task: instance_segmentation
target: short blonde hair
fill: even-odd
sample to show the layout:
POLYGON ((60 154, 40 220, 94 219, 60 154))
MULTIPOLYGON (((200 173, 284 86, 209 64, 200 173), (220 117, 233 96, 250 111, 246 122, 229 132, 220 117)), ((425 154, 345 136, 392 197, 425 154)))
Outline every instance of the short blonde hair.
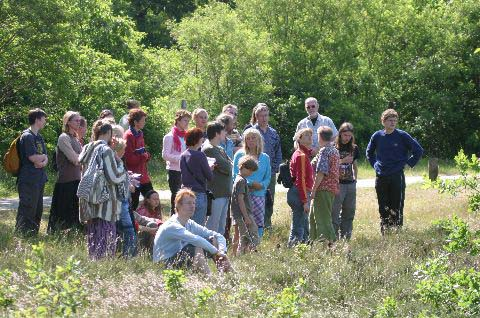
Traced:
POLYGON ((63 121, 62 132, 69 133, 69 131, 68 122, 74 118, 76 116, 80 117, 80 113, 78 112, 72 111, 68 111, 64 114, 63 119, 63 121))
POLYGON ((244 132, 243 137, 243 149, 247 155, 252 155, 256 156, 260 155, 263 151, 264 144, 262 135, 260 133, 257 129, 253 128, 249 128, 244 132), (246 138, 254 135, 257 141, 256 149, 255 150, 251 149, 249 149, 246 142, 246 138))
POLYGON ((195 194, 192 190, 185 188, 183 188, 178 191, 175 197, 175 201, 174 199, 175 205, 175 209, 177 209, 178 205, 179 205, 183 202, 183 198, 187 196, 189 197, 193 197, 195 200, 196 196, 195 194))
POLYGON ((196 108, 192 113, 193 119, 195 120, 198 115, 203 112, 205 112, 207 115, 208 118, 208 113, 205 109, 201 108, 196 108))
POLYGON ((227 104, 223 106, 222 111, 224 113, 229 109, 231 108, 236 110, 237 111, 238 111, 238 107, 236 105, 232 104, 227 104))
POLYGON ((382 123, 389 118, 394 117, 398 119, 398 113, 393 109, 387 109, 382 113, 381 118, 382 123))
POLYGON ((313 130, 310 128, 303 128, 296 132, 294 138, 293 137, 294 143, 294 148, 297 149, 299 148, 299 139, 305 134, 309 134, 313 136, 313 130))

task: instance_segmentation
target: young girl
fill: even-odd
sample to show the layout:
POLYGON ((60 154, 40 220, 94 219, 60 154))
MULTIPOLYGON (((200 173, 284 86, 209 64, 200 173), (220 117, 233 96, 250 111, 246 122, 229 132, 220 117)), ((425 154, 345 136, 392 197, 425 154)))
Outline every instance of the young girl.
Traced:
POLYGON ((151 190, 146 193, 144 200, 137 210, 136 213, 136 220, 139 225, 139 239, 141 246, 145 247, 150 249, 153 245, 153 241, 159 226, 163 224, 162 219, 162 211, 160 203, 159 194, 155 190, 151 190), (147 219, 151 221, 149 226, 142 226, 138 216, 142 216, 147 219), (157 225, 153 228, 152 222, 157 225))
POLYGON ((356 203, 356 184, 358 168, 357 167, 357 160, 359 156, 359 148, 355 143, 355 139, 353 133, 353 124, 346 122, 340 126, 338 137, 337 136, 335 145, 340 154, 339 185, 340 191, 335 197, 332 210, 332 221, 337 239, 340 238, 350 239, 352 234, 353 221, 355 213, 356 203))

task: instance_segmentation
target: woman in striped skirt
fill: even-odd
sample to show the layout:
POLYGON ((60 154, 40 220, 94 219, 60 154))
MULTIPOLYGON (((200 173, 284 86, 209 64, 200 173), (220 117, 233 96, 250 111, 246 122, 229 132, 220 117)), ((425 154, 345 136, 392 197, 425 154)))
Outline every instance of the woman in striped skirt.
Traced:
POLYGON ((103 168, 109 194, 108 198, 105 202, 98 204, 91 203, 82 198, 79 199, 80 211, 80 221, 86 224, 88 248, 89 257, 93 260, 97 260, 105 257, 114 255, 116 246, 116 222, 119 218, 121 210, 121 200, 117 198, 117 194, 116 185, 123 182, 126 176, 122 162, 109 146, 112 138, 112 125, 105 121, 99 120, 93 126, 92 141, 83 148, 79 158, 80 163, 82 164, 84 174, 91 160, 97 160, 98 165, 103 168))

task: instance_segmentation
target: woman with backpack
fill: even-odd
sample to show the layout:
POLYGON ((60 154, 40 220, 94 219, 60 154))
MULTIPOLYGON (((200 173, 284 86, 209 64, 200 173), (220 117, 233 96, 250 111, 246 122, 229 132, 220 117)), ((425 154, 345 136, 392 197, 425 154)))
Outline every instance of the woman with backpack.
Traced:
POLYGON ((78 198, 76 194, 81 175, 81 167, 79 161, 79 155, 82 149, 77 133, 79 129, 81 117, 78 112, 71 111, 67 111, 63 117, 62 133, 58 139, 55 158, 58 175, 57 181, 54 188, 47 232, 54 233, 59 230, 69 229, 80 225, 79 220, 79 213, 78 198))
POLYGON ((305 128, 298 131, 294 137, 294 143, 295 151, 292 156, 290 162, 290 173, 292 178, 293 184, 289 189, 287 193, 287 202, 292 210, 292 222, 288 245, 290 247, 298 243, 303 243, 307 242, 309 234, 309 222, 308 218, 310 207, 310 195, 313 185, 313 169, 309 159, 311 155, 311 150, 313 139, 313 131, 309 128, 305 128))
POLYGON ((86 224, 88 248, 89 257, 93 260, 98 260, 107 256, 113 256, 116 248, 116 222, 120 217, 122 201, 117 196, 117 185, 125 181, 126 176, 123 164, 121 160, 109 146, 112 138, 112 127, 110 123, 102 120, 98 120, 93 124, 92 142, 88 143, 83 149, 80 155, 79 160, 82 166, 83 175, 77 193, 79 197, 80 213, 80 221, 86 224))

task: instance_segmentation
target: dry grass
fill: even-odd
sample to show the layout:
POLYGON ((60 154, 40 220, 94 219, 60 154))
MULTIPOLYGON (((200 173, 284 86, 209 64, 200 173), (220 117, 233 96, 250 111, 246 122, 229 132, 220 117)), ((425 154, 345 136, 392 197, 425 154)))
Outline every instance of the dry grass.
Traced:
MULTIPOLYGON (((376 197, 374 189, 360 189, 357 196, 357 210, 352 241, 348 244, 339 243, 333 252, 328 252, 320 243, 311 247, 304 258, 285 246, 290 226, 290 216, 284 193, 277 195, 275 213, 273 218, 274 230, 266 235, 259 253, 243 256, 232 260, 236 273, 209 277, 188 273, 187 291, 176 299, 171 299, 164 289, 160 266, 153 264, 148 255, 143 254, 132 260, 118 259, 91 263, 87 260, 85 240, 80 234, 57 237, 40 236, 38 240, 45 241, 48 264, 53 265, 61 262, 72 254, 81 260, 84 273, 84 282, 89 291, 90 306, 81 314, 98 317, 129 317, 140 316, 191 317, 198 308, 194 295, 203 288, 207 286, 217 291, 206 310, 197 312, 199 316, 212 317, 232 317, 269 316, 272 312, 262 295, 275 296, 286 287, 295 285, 300 277, 307 281, 302 293, 305 301, 300 307, 305 317, 372 317, 385 296, 391 296, 398 300, 400 317, 417 316, 421 311, 429 308, 416 300, 414 294, 415 284, 412 274, 417 264, 423 261, 441 246, 443 238, 439 232, 431 227, 432 221, 456 213, 478 226, 478 222, 472 216, 465 214, 466 202, 464 197, 453 198, 441 195, 432 190, 424 190, 419 185, 408 187, 405 211, 405 228, 400 232, 384 237, 380 236, 376 197)), ((12 235, 15 213, 1 211, 0 228, 0 269, 7 268, 17 273, 17 278, 20 283, 25 276, 21 269, 24 259, 30 255, 30 244, 36 241, 16 238, 12 235)), ((27 297, 19 301, 27 306, 36 303, 33 299, 27 297)), ((48 219, 46 214, 42 222, 42 234, 48 219)))

